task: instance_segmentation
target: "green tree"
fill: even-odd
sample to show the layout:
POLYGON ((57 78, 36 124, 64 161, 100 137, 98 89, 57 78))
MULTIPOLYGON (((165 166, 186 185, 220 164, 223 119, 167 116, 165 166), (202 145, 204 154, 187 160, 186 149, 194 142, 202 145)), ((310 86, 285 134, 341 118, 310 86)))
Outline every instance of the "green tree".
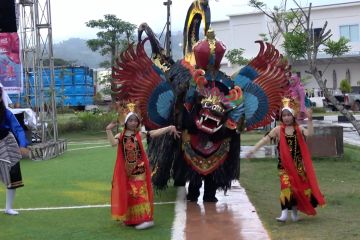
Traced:
MULTIPOLYGON (((99 51, 102 56, 110 56, 109 60, 100 63, 100 67, 111 68, 114 64, 115 60, 119 53, 123 51, 127 48, 130 43, 134 41, 134 32, 136 28, 136 25, 122 20, 111 14, 106 14, 108 15, 104 15, 104 19, 95 20, 91 20, 88 22, 86 22, 86 26, 92 28, 98 28, 103 30, 97 33, 97 38, 88 40, 87 43, 88 47, 93 51, 99 51)), ((103 77, 99 82, 106 85, 102 92, 103 94, 107 94, 111 91, 110 84, 105 84, 112 81, 111 73, 108 75, 103 77)))
POLYGON ((104 19, 95 20, 91 20, 86 22, 86 26, 92 28, 98 28, 103 30, 97 33, 97 38, 88 40, 87 43, 88 47, 93 51, 99 51, 102 56, 110 55, 110 61, 106 61, 102 66, 111 67, 114 63, 116 56, 128 46, 130 42, 134 41, 134 32, 136 28, 136 25, 122 20, 111 14, 106 14, 108 15, 104 15, 104 19))
MULTIPOLYGON (((287 1, 281 1, 281 4, 279 6, 275 6, 272 10, 268 9, 266 4, 258 0, 249 0, 249 6, 253 7, 259 10, 265 14, 274 23, 275 27, 268 24, 268 34, 272 44, 278 41, 281 36, 285 39, 285 35, 297 30, 302 22, 298 21, 301 14, 298 10, 294 11, 287 11, 287 1)), ((293 63, 292 54, 285 52, 288 50, 284 48, 285 54, 290 65, 293 63)), ((264 39, 264 35, 267 38, 263 32, 260 36, 264 39)))
POLYGON ((348 80, 349 79, 344 79, 340 81, 340 90, 341 90, 343 94, 348 93, 350 93, 352 89, 352 88, 348 80))
POLYGON ((96 79, 99 81, 98 83, 104 86, 102 90, 101 89, 101 94, 104 95, 111 95, 112 91, 111 90, 111 85, 108 83, 111 83, 112 79, 111 73, 103 75, 100 79, 96 79))
MULTIPOLYGON (((286 8, 287 4, 287 0, 283 1, 281 7, 274 7, 274 10, 269 10, 264 3, 258 0, 250 0, 249 5, 261 11, 274 22, 278 29, 278 33, 282 35, 284 42, 283 47, 290 64, 296 59, 302 59, 306 60, 308 69, 307 72, 313 76, 317 82, 324 95, 352 124, 360 136, 360 124, 350 112, 344 108, 331 93, 326 86, 326 80, 323 80, 322 75, 318 69, 317 58, 319 52, 320 46, 324 46, 324 52, 331 55, 333 59, 336 56, 340 56, 349 51, 351 49, 347 46, 348 40, 341 38, 337 41, 330 40, 331 35, 331 30, 326 29, 327 27, 327 21, 325 21, 323 26, 320 31, 314 31, 312 22, 310 18, 311 14, 312 4, 310 3, 308 8, 302 8, 296 0, 292 0, 298 8, 289 10, 286 8)), ((325 67, 325 71, 331 62, 325 67)))
POLYGON ((324 50, 326 53, 332 56, 340 56, 350 51, 352 49, 347 45, 350 41, 351 40, 344 38, 346 37, 342 37, 337 41, 333 41, 330 39, 324 44, 326 47, 324 50))
POLYGON ((246 65, 249 61, 249 60, 243 57, 242 54, 244 53, 244 49, 242 48, 238 48, 240 49, 233 49, 228 51, 225 55, 225 56, 229 61, 232 64, 242 65, 246 65))

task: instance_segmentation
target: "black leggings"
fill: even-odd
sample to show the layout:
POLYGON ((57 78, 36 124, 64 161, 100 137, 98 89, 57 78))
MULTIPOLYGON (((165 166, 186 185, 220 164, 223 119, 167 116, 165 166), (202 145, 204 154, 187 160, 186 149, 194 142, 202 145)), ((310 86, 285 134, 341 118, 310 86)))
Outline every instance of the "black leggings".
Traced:
POLYGON ((20 166, 20 162, 17 162, 12 168, 11 166, 10 173, 10 178, 11 182, 10 186, 6 187, 9 189, 15 189, 21 187, 25 186, 24 185, 22 181, 22 178, 20 166))

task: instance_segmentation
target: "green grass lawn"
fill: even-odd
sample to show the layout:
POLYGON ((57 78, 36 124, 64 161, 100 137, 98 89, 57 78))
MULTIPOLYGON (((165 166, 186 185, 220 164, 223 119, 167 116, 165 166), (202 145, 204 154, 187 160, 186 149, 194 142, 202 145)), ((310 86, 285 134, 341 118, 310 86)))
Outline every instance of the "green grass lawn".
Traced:
POLYGON ((279 180, 276 167, 277 163, 277 159, 262 159, 242 160, 241 169, 240 181, 242 185, 246 190, 251 201, 255 206, 260 217, 265 227, 268 231, 272 239, 360 239, 360 209, 359 205, 360 201, 360 182, 359 178, 360 166, 360 148, 345 145, 345 156, 341 159, 314 159, 314 165, 317 175, 319 184, 322 192, 325 196, 327 204, 324 208, 318 208, 318 216, 311 217, 301 214, 301 220, 296 223, 288 222, 284 224, 274 220, 280 215, 279 195, 280 191, 279 180))
POLYGON ((82 240, 98 239, 111 240, 115 239, 126 240, 141 240, 148 239, 155 240, 162 239, 166 240, 170 239, 171 233, 171 229, 173 218, 174 204, 155 206, 155 227, 144 231, 138 231, 131 227, 124 226, 110 218, 110 208, 104 208, 77 209, 63 210, 41 211, 22 211, 20 216, 12 217, 0 217, 1 226, 0 239, 5 240, 9 239, 24 240, 47 240, 52 239, 65 240, 69 239, 73 240, 77 239, 82 240))
MULTIPOLYGON (((320 187, 327 200, 327 206, 318 210, 318 215, 314 217, 301 216, 301 221, 294 223, 290 222, 283 224, 274 221, 280 212, 279 199, 279 183, 276 166, 277 159, 260 159, 246 160, 242 159, 240 180, 241 184, 246 190, 251 201, 255 206, 260 217, 265 227, 273 239, 360 239, 360 206, 360 183, 359 179, 360 165, 360 148, 345 145, 345 156, 341 159, 314 159, 314 164, 317 174, 320 187)), ((108 146, 104 132, 92 132, 73 133, 59 136, 68 140, 68 150, 63 155, 53 159, 37 162, 25 159, 21 161, 22 171, 25 187, 18 190, 14 208, 35 208, 98 205, 109 204, 112 176, 116 153, 116 149, 108 146)), ((176 200, 176 189, 170 186, 167 190, 155 195, 155 203, 162 202, 166 204, 155 204, 155 227, 145 231, 137 231, 132 228, 123 226, 118 222, 112 220, 109 207, 74 209, 27 211, 21 211, 19 216, 12 217, 0 214, 0 240, 14 239, 18 240, 39 239, 136 239, 160 239, 169 240, 171 235, 171 228, 174 216, 174 203, 168 203, 176 200)), ((264 133, 247 133, 242 135, 242 145, 253 145, 264 133)), ((5 189, 0 187, 0 209, 5 205, 5 189)))
MULTIPOLYGON (((99 133, 91 133, 72 134, 60 136, 69 140, 68 151, 56 158, 44 161, 32 161, 27 159, 21 160, 21 166, 25 187, 18 189, 14 207, 18 209, 80 206, 109 204, 110 198, 111 182, 117 149, 110 147, 105 137, 105 132, 99 133)), ((174 215, 174 203, 176 196, 176 188, 169 187, 166 191, 155 195, 155 203, 164 202, 166 204, 155 204, 155 227, 146 231, 139 232, 129 227, 124 227, 118 222, 112 220, 109 207, 74 209, 27 211, 21 211, 20 215, 12 217, 1 214, 0 219, 1 230, 0 235, 0 240, 13 239, 90 239, 170 239, 172 222, 174 215)), ((5 204, 5 189, 0 187, 0 205, 2 209, 5 204)))
POLYGON ((241 145, 244 146, 249 146, 254 145, 264 136, 264 132, 260 131, 252 131, 241 135, 241 145))

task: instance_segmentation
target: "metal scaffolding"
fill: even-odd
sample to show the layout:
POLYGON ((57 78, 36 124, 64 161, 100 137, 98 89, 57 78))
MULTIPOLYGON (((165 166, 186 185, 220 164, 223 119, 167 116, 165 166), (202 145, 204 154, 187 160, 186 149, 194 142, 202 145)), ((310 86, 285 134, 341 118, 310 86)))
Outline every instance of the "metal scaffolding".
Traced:
POLYGON ((34 160, 43 160, 55 157, 63 153, 66 149, 66 141, 58 139, 58 135, 56 111, 56 98, 54 72, 52 32, 51 15, 50 0, 19 0, 20 17, 19 25, 20 27, 20 35, 22 50, 22 62, 24 71, 25 93, 26 104, 36 112, 39 122, 38 126, 34 133, 37 143, 30 146, 30 158, 34 160))

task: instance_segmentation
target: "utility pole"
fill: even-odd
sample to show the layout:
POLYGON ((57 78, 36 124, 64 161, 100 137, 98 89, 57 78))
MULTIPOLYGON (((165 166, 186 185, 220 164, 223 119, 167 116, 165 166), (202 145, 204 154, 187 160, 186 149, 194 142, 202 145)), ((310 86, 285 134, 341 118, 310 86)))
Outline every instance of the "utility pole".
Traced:
POLYGON ((170 13, 172 2, 171 0, 167 0, 167 1, 163 3, 167 8, 167 14, 166 31, 165 43, 166 51, 166 56, 168 57, 172 57, 171 44, 171 17, 170 13))

